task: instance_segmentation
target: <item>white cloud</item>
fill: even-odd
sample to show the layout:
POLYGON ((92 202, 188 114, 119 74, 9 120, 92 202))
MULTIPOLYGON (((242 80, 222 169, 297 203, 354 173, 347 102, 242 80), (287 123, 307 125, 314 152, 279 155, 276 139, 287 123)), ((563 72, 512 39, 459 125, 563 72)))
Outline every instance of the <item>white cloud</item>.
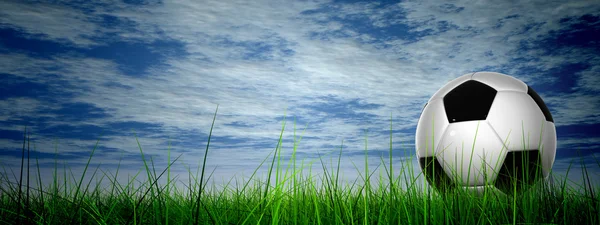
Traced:
POLYGON ((567 125, 590 124, 597 124, 600 120, 600 113, 598 110, 600 107, 600 99, 594 94, 585 94, 576 92, 575 93, 553 96, 543 97, 546 102, 558 106, 551 109, 552 114, 556 124, 556 126, 567 125), (567 101, 564 99, 570 99, 567 101))
POLYGON ((14 1, 4 2, 0 14, 0 27, 9 27, 24 31, 32 37, 57 41, 67 44, 75 44, 81 46, 87 46, 96 44, 88 38, 95 35, 99 28, 97 25, 89 22, 92 15, 76 11, 70 8, 65 6, 46 4, 30 4, 14 1))

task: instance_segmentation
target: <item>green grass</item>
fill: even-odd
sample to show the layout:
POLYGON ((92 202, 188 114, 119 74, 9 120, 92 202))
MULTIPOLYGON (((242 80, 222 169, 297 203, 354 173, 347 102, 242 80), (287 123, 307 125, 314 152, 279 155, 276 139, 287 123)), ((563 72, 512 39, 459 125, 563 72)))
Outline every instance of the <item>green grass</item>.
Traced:
MULTIPOLYGON (((342 148, 337 153, 337 165, 328 167, 320 157, 307 163, 296 164, 296 151, 302 136, 297 139, 294 122, 294 143, 291 158, 286 167, 282 166, 282 138, 285 125, 284 119, 277 147, 255 170, 246 182, 236 182, 235 186, 226 185, 222 190, 208 189, 207 185, 213 174, 204 170, 217 111, 215 113, 202 163, 200 175, 194 174, 188 169, 190 181, 184 193, 173 186, 177 179, 172 179, 170 168, 182 155, 171 160, 169 145, 168 166, 158 171, 154 167, 154 159, 147 160, 138 141, 141 158, 148 180, 140 185, 134 186, 135 177, 124 185, 117 181, 119 166, 115 175, 98 175, 98 168, 88 168, 99 141, 91 152, 82 176, 74 186, 66 181, 59 185, 58 170, 55 162, 53 182, 49 187, 37 189, 31 187, 29 176, 23 181, 23 172, 30 174, 30 160, 29 141, 24 136, 22 152, 20 178, 11 181, 5 168, 0 178, 0 224, 226 224, 582 224, 600 224, 599 202, 597 197, 598 187, 592 187, 584 164, 584 185, 569 184, 566 179, 549 184, 542 182, 523 193, 515 193, 517 197, 496 195, 486 192, 480 196, 457 189, 451 192, 438 192, 418 184, 421 173, 416 177, 410 159, 398 165, 392 165, 392 124, 390 123, 389 161, 380 158, 384 173, 380 171, 377 188, 371 186, 374 172, 368 167, 367 140, 365 136, 365 170, 355 169, 361 178, 351 184, 341 185, 339 179, 342 148), (256 179, 257 171, 267 162, 268 169, 267 178, 261 181, 256 179), (103 189, 97 184, 91 192, 90 187, 93 177, 98 182, 107 179, 113 184, 103 189), (311 167, 315 163, 321 163, 323 176, 313 176, 311 167), (166 175, 168 183, 159 187, 158 180, 166 175), (83 181, 85 176, 90 176, 87 169, 94 170, 86 185, 83 181), (309 168, 308 176, 304 171, 309 168)), ((38 174, 38 187, 42 187, 39 163, 35 157, 38 174)), ((67 177, 66 168, 62 176, 67 177)))

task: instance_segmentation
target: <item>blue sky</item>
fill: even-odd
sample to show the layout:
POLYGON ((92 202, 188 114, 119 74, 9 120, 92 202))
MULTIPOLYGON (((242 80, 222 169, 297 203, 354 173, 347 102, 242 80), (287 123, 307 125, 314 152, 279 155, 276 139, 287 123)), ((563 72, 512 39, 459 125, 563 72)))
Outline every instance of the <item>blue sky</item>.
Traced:
MULTIPOLYGON (((62 4, 39 2, 5 1, 0 12, 0 162, 12 177, 11 169, 18 174, 24 126, 31 132, 44 181, 50 181, 57 148, 59 168, 65 161, 76 178, 80 176, 97 139, 101 140, 91 164, 108 174, 114 174, 121 159, 120 180, 124 182, 143 167, 134 132, 146 156, 152 157, 159 172, 167 165, 167 152, 170 140, 172 158, 184 153, 171 171, 178 177, 180 187, 187 182, 187 165, 194 173, 203 155, 215 110, 219 106, 208 155, 207 170, 216 169, 212 179, 218 184, 236 175, 248 177, 277 145, 284 113, 287 121, 283 137, 283 154, 288 157, 293 146, 293 121, 295 116, 298 136, 307 127, 298 146, 298 158, 314 161, 320 152, 336 155, 344 139, 341 169, 347 182, 353 182, 357 175, 354 164, 362 171, 364 167, 365 130, 367 134, 371 170, 380 164, 380 154, 388 162, 390 114, 393 122, 393 161, 397 167, 403 160, 417 166, 414 148, 415 129, 422 107, 435 92, 450 80, 469 72, 492 71, 512 75, 534 88, 546 102, 555 120, 558 139, 557 157, 553 169, 556 176, 564 175, 569 164, 575 160, 570 177, 574 183, 581 183, 580 155, 584 157, 593 179, 598 180, 600 173, 596 159, 600 159, 600 97, 600 43, 600 5, 589 1, 520 1, 516 2, 458 1, 443 3, 348 1, 259 1, 99 1, 62 4)), ((320 164, 315 164, 312 169, 321 171, 320 164)))

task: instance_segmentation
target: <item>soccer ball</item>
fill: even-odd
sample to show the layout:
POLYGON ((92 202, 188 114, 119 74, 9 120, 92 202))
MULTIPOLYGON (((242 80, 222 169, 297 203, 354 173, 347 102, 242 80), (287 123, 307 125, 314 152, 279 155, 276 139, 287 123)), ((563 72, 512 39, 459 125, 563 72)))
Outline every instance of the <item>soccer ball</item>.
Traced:
POLYGON ((548 177, 555 159, 557 142, 554 121, 550 112, 540 96, 530 87, 523 82, 511 76, 492 72, 477 72, 463 75, 451 81, 436 92, 424 106, 416 130, 416 153, 419 164, 428 183, 439 191, 445 192, 461 188, 480 193, 490 190, 511 195, 515 190, 520 193, 539 181, 548 177))

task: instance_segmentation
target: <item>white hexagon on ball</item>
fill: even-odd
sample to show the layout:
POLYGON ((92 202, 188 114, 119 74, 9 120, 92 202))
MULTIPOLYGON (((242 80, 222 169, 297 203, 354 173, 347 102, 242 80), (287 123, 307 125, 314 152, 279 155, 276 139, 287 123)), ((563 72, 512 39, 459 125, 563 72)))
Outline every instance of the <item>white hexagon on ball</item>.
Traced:
POLYGON ((491 72, 475 72, 458 77, 439 89, 429 100, 423 109, 416 130, 416 154, 421 168, 429 184, 441 191, 457 188, 471 189, 479 192, 490 190, 499 191, 506 194, 510 194, 515 186, 520 192, 538 181, 548 177, 556 156, 556 132, 552 115, 539 95, 530 87, 520 80, 508 75, 491 72))

